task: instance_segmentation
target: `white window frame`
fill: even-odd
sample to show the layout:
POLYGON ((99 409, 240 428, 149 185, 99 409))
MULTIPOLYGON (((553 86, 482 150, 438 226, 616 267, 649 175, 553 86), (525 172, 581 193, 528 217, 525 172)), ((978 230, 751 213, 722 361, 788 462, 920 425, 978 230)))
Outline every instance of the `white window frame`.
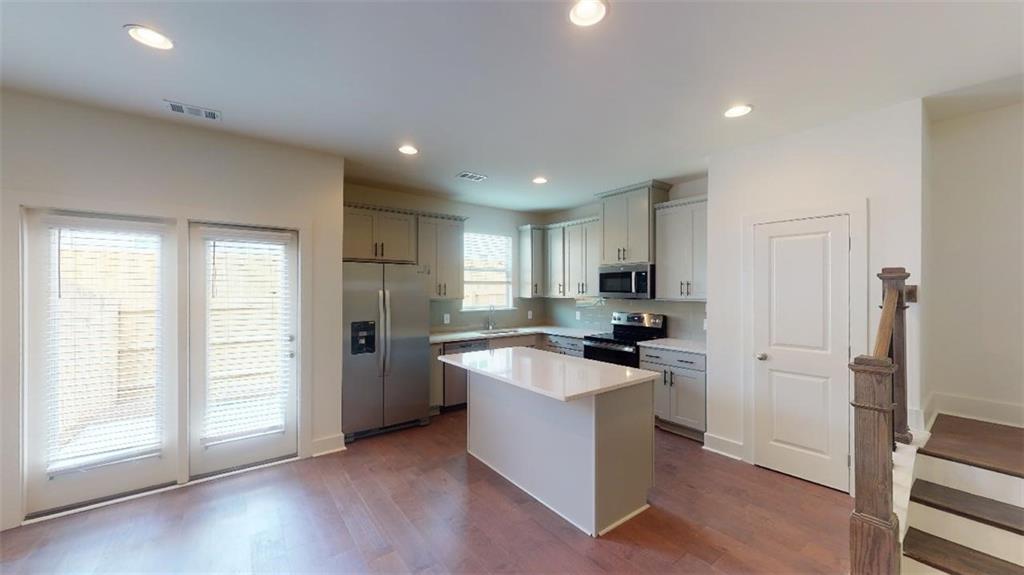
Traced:
POLYGON ((463 287, 464 295, 461 306, 461 312, 489 311, 493 308, 489 305, 483 306, 467 306, 468 286, 473 285, 507 285, 507 298, 505 306, 493 306, 494 311, 515 309, 514 302, 515 297, 513 290, 514 280, 513 275, 514 243, 512 237, 501 234, 491 234, 475 232, 463 232, 463 244, 468 246, 467 236, 476 235, 499 237, 508 241, 508 249, 507 268, 503 270, 499 268, 469 268, 467 264, 466 249, 463 255, 463 287), (506 272, 508 280, 503 282, 481 281, 470 281, 465 279, 465 274, 467 270, 478 271, 506 272))

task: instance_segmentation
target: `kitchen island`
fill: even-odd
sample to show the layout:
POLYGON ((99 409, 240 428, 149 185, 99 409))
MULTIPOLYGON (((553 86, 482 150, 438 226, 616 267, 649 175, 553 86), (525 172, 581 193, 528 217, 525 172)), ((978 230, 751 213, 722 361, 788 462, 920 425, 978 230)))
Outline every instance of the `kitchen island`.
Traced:
POLYGON ((654 416, 653 385, 659 373, 521 347, 514 347, 440 356, 442 362, 465 369, 469 373, 467 452, 591 536, 599 536, 647 509, 647 492, 653 485, 654 416))

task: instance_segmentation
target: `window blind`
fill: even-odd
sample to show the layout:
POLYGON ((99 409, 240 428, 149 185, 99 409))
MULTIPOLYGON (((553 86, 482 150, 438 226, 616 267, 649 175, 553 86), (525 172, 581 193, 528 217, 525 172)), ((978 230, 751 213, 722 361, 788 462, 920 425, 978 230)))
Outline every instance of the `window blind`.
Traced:
POLYGON ((292 317, 287 244, 274 242, 206 239, 205 243, 206 255, 207 320, 206 334, 207 376, 205 417, 203 423, 202 442, 207 445, 253 436, 284 431, 287 417, 287 404, 293 371, 292 317))
POLYGON ((492 306, 498 308, 507 308, 512 306, 511 275, 511 238, 507 236, 473 233, 465 233, 464 238, 464 286, 465 294, 463 302, 463 309, 486 309, 492 306))
POLYGON ((161 290, 161 234, 70 226, 52 226, 48 230, 50 256, 47 273, 46 364, 47 472, 53 473, 159 452, 162 442, 162 410, 163 370, 161 290))

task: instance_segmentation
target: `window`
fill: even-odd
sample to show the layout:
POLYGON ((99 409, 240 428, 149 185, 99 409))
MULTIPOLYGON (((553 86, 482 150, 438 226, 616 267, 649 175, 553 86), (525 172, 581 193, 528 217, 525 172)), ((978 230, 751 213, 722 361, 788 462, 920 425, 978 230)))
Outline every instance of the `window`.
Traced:
POLYGON ((463 310, 484 310, 494 308, 507 309, 512 307, 511 247, 512 237, 489 234, 466 233, 464 237, 464 291, 463 310))

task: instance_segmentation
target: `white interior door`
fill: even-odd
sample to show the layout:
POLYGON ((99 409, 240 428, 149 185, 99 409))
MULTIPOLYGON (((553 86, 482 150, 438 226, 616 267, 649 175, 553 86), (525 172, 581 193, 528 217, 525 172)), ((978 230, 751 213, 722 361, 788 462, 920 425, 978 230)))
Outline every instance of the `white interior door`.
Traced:
POLYGON ((25 353, 25 402, 26 512, 32 515, 175 482, 177 462, 177 410, 175 248, 170 225, 148 221, 30 212, 26 216, 25 353))
POLYGON ((847 215, 834 216, 756 225, 754 233, 754 339, 756 357, 754 363, 755 463, 776 470, 845 491, 849 490, 848 455, 849 449, 849 222, 847 215))
POLYGON ((190 229, 190 476, 195 477, 297 454, 297 238, 294 232, 194 225, 190 229))

